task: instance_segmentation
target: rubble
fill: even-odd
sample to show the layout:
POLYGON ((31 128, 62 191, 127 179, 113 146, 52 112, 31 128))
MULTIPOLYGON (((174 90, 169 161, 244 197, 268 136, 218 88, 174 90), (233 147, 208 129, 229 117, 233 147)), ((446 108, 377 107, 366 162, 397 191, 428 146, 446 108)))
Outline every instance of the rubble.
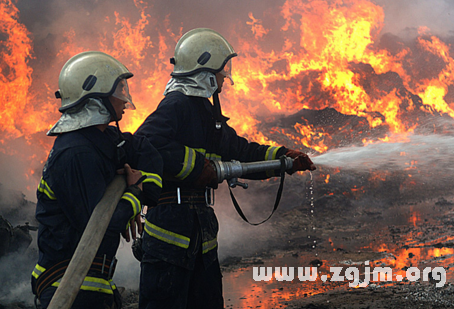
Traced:
POLYGON ((0 257, 4 256, 11 253, 23 253, 28 248, 31 243, 33 239, 29 232, 31 231, 37 231, 38 228, 34 226, 30 226, 29 222, 25 222, 25 225, 20 225, 13 227, 10 222, 0 215, 0 257))

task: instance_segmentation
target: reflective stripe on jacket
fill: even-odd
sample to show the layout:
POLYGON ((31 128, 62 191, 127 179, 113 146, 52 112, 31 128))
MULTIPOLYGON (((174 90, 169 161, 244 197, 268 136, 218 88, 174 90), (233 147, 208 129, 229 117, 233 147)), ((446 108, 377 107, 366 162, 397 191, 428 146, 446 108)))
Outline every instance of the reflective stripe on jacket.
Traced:
MULTIPOLYGON (((193 183, 198 178, 202 171, 205 159, 214 160, 249 162, 277 159, 287 151, 284 147, 276 147, 250 142, 236 134, 235 130, 227 125, 228 118, 224 118, 220 131, 216 129, 210 101, 205 98, 187 96, 179 92, 175 91, 166 95, 157 108, 144 122, 134 134, 147 137, 161 154, 164 164, 164 174, 162 192, 176 192, 177 188, 187 191, 193 189, 193 183)), ((204 258, 207 263, 217 258, 217 241, 218 223, 213 208, 209 207, 204 203, 195 203, 185 202, 180 204, 172 203, 159 204, 147 212, 143 245, 145 254, 157 258, 188 268, 192 267, 195 257, 194 250, 202 250, 204 258), (199 230, 194 232, 194 226, 200 226, 199 230), (195 244, 200 237, 201 243, 195 244)), ((264 173, 249 175, 248 179, 265 179, 275 175, 271 173, 264 173)))
MULTIPOLYGON (((45 268, 49 268, 60 262, 71 258, 94 208, 101 199, 107 187, 116 174, 117 169, 123 168, 125 163, 147 176, 143 183, 142 202, 152 206, 156 205, 159 197, 162 185, 162 160, 158 152, 146 139, 126 133, 122 133, 125 140, 123 146, 117 147, 116 139, 118 135, 117 128, 109 127, 103 132, 94 126, 83 129, 58 135, 56 139, 43 169, 43 174, 37 190, 37 203, 35 216, 39 223, 38 239, 39 257, 38 264, 45 268)), ((141 201, 131 193, 126 192, 119 201, 97 253, 98 257, 106 255, 108 259, 112 259, 116 254, 120 240, 120 233, 124 231, 130 219, 141 211, 141 201)))
MULTIPOLYGON (((103 278, 88 276, 86 276, 80 288, 82 290, 98 292, 109 294, 113 294, 113 290, 115 290, 116 286, 111 279, 107 280, 103 278)), ((39 276, 47 269, 37 264, 36 265, 32 273, 33 278, 38 281, 39 276)), ((58 287, 61 282, 62 278, 60 278, 50 285, 54 287, 58 287)))

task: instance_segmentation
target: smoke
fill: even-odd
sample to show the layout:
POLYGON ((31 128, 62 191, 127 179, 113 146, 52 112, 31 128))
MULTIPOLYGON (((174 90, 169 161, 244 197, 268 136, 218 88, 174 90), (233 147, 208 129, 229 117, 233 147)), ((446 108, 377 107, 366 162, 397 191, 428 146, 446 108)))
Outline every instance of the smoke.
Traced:
MULTIPOLYGON (((135 19, 139 18, 135 5, 148 7, 147 13, 154 17, 159 17, 161 23, 167 16, 174 28, 184 27, 185 31, 197 27, 209 27, 225 33, 237 22, 247 20, 249 12, 260 14, 276 9, 286 1, 265 0, 260 2, 235 0, 231 1, 215 0, 217 1, 201 0, 189 2, 182 0, 156 1, 143 1, 99 0, 93 1, 89 0, 74 2, 67 0, 63 1, 57 0, 45 0, 38 3, 32 0, 18 1, 17 6, 21 13, 21 19, 26 26, 38 39, 46 36, 50 33, 54 34, 59 33, 71 27, 84 30, 93 35, 97 32, 96 26, 102 23, 114 11, 126 13, 128 17, 135 19)), ((154 31, 150 28, 149 34, 154 31)))
MULTIPOLYGON (((38 40, 42 39, 49 35, 57 35, 71 27, 81 29, 89 35, 93 35, 100 30, 96 27, 103 22, 105 17, 111 14, 114 10, 120 12, 128 12, 128 16, 137 17, 137 12, 134 7, 134 1, 106 0, 88 0, 75 2, 71 1, 49 0, 42 1, 24 0, 17 3, 22 21, 38 40)), ((257 18, 264 18, 264 24, 271 14, 278 15, 278 10, 286 1, 263 0, 259 2, 252 0, 217 1, 201 0, 189 2, 182 0, 170 0, 168 1, 143 1, 144 5, 150 7, 150 15, 159 16, 162 21, 167 15, 175 29, 183 27, 185 31, 197 27, 209 27, 224 33, 228 32, 236 23, 246 21, 250 12, 257 18)), ((452 18, 454 14, 454 2, 447 0, 375 0, 374 2, 383 8, 385 13, 385 22, 383 32, 390 32, 396 35, 421 26, 427 27, 439 35, 451 34, 454 29, 452 18)))
MULTIPOLYGON (((19 201, 16 197, 18 192, 22 193, 25 199, 32 202, 36 202, 36 188, 42 173, 43 164, 46 158, 46 152, 38 142, 30 138, 21 137, 7 141, 4 145, 5 153, 0 152, 0 182, 2 191, 0 195, 0 211, 3 209, 10 209, 15 207, 19 201)), ((52 142, 53 138, 49 138, 43 145, 50 148, 48 143, 52 142)), ((21 212, 26 213, 31 209, 21 209, 21 212)))
POLYGON ((113 280, 119 286, 124 287, 130 290, 139 290, 140 270, 140 263, 132 254, 132 248, 131 250, 132 241, 128 243, 122 238, 120 246, 117 252, 116 258, 118 259, 117 265, 115 273, 113 280))
POLYGON ((38 253, 35 246, 32 245, 26 252, 13 253, 0 258, 0 276, 2 283, 0 286, 0 307, 12 303, 22 303, 28 305, 33 305, 34 296, 31 290, 31 274, 38 258, 38 253))
POLYGON ((454 2, 447 0, 402 0, 398 1, 390 0, 375 0, 377 4, 383 7, 385 14, 383 33, 389 32, 404 38, 414 38, 417 34, 418 27, 427 27, 436 35, 444 37, 454 35, 454 24, 453 20, 454 14, 454 2))
MULTIPOLYGON (((218 237, 219 247, 218 247, 220 262, 224 262, 227 258, 253 256, 261 254, 277 246, 286 245, 281 243, 277 243, 273 236, 279 234, 279 228, 273 224, 279 221, 282 214, 291 209, 298 207, 306 207, 308 203, 306 199, 306 192, 307 188, 306 183, 310 177, 310 173, 306 172, 303 175, 295 174, 291 176, 287 175, 285 178, 282 196, 278 207, 269 220, 262 224, 258 225, 252 225, 244 221, 237 212, 231 199, 227 183, 222 183, 215 194, 216 202, 213 207, 218 218, 220 231, 218 237)), ((264 181, 250 180, 240 180, 249 184, 249 186, 246 190, 240 187, 235 187, 232 191, 242 211, 250 223, 258 223, 264 221, 272 214, 280 182, 280 177, 264 181)))

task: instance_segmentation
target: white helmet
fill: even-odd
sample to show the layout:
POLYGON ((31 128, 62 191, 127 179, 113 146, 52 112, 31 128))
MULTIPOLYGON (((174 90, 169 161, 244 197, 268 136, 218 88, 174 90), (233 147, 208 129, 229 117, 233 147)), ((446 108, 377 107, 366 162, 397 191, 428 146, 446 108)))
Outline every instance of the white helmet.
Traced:
POLYGON ((198 28, 189 31, 182 36, 178 42, 175 48, 174 58, 171 58, 171 63, 174 64, 174 69, 171 75, 176 77, 181 76, 188 76, 203 71, 217 73, 222 71, 231 58, 237 56, 232 47, 225 38, 216 31, 206 28, 198 28))
POLYGON ((67 61, 60 72, 59 81, 59 89, 55 94, 57 98, 62 98, 60 112, 64 112, 76 106, 90 98, 101 97, 107 97, 112 95, 128 101, 128 107, 134 109, 126 80, 134 75, 125 66, 110 55, 97 51, 90 51, 77 54, 67 61), (122 87, 116 87, 121 81, 122 87))

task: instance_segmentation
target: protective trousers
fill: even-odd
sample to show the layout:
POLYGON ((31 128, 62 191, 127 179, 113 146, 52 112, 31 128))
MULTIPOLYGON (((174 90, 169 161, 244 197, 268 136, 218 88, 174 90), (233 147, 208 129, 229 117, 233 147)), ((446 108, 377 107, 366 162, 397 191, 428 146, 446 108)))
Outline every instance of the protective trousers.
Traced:
POLYGON ((222 276, 218 260, 214 260, 206 269, 204 265, 201 250, 199 250, 194 269, 190 270, 176 265, 159 260, 141 263, 140 294, 139 305, 139 309, 224 309, 224 303, 222 293, 222 276))

